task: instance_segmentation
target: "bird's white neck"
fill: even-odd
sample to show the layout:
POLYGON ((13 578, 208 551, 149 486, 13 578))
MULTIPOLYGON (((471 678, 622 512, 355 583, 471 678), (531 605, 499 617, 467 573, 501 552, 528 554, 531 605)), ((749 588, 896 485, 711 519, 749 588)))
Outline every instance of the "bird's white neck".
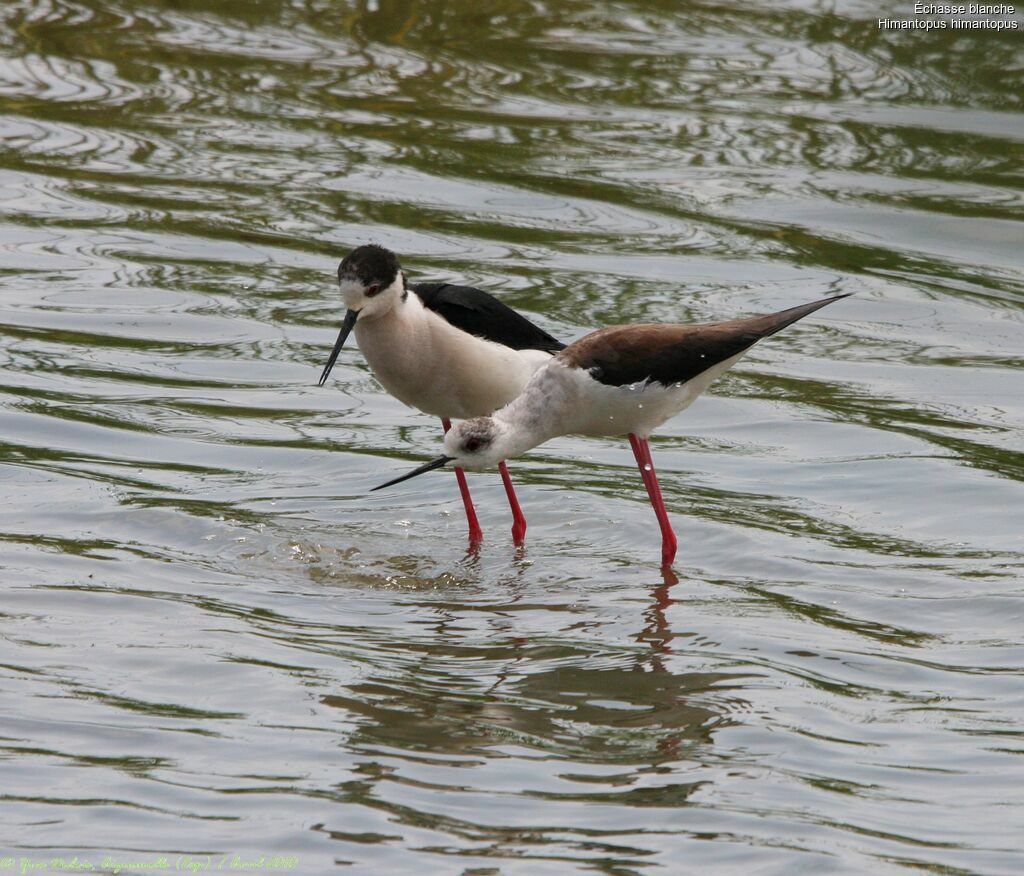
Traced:
POLYGON ((426 310, 417 295, 411 293, 403 298, 396 295, 386 309, 377 309, 365 308, 355 325, 355 336, 360 347, 371 362, 371 367, 375 368, 377 363, 371 360, 382 351, 377 348, 393 349, 397 338, 408 337, 407 333, 426 320, 426 310))
POLYGON ((559 435, 566 433, 565 423, 560 417, 560 413, 574 408, 575 382, 568 378, 566 367, 556 360, 552 360, 534 374, 520 395, 492 416, 502 432, 502 448, 505 458, 513 458, 559 435))

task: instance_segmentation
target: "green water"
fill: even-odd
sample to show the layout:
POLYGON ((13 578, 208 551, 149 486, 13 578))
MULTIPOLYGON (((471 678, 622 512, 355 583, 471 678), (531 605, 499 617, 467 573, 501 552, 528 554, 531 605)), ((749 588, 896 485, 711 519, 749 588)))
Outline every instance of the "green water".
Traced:
POLYGON ((1024 869, 1024 438, 1024 16, 1016 33, 880 31, 878 16, 912 16, 911 4, 780 2, 334 2, 330 0, 5 0, 0 22, 0 873, 74 854, 100 870, 167 857, 168 865, 321 874, 1021 873, 1024 869), (511 547, 503 489, 494 473, 471 477, 487 541, 469 555, 455 479, 439 472, 378 494, 368 488, 439 452, 440 424, 385 395, 352 344, 323 389, 315 385, 343 314, 333 275, 345 251, 371 240, 397 250, 411 279, 444 278, 485 287, 566 341, 609 322, 707 321, 779 309, 843 291, 856 294, 766 342, 651 443, 680 543, 675 582, 659 573, 659 535, 626 441, 564 438, 545 444, 511 466, 530 525, 525 551, 511 547))

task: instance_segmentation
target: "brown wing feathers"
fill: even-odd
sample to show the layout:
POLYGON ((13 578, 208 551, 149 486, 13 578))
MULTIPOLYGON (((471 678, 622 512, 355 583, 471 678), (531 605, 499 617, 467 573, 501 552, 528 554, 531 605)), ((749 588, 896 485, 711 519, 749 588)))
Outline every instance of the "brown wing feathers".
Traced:
POLYGON ((742 352, 760 340, 777 332, 824 306, 848 295, 839 295, 771 314, 703 325, 668 325, 646 324, 607 327, 587 335, 557 355, 566 364, 586 370, 599 382, 615 386, 637 383, 647 380, 668 384, 686 382, 716 364, 742 352))

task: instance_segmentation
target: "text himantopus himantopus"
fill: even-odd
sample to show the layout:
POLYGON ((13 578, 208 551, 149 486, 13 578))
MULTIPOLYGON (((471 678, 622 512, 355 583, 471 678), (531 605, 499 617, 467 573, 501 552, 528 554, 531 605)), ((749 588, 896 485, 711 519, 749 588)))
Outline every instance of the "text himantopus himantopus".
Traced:
POLYGON ((534 374, 521 395, 489 417, 479 417, 460 423, 444 437, 444 454, 410 472, 373 489, 381 489, 450 463, 465 469, 480 470, 519 455, 558 435, 628 436, 649 497, 662 530, 662 566, 671 566, 677 546, 654 469, 647 437, 658 426, 690 405, 714 379, 734 365, 754 344, 845 295, 839 295, 772 314, 704 325, 630 325, 609 327, 590 333, 562 350, 534 374))
MULTIPOLYGON (((445 432, 449 431, 451 418, 464 419, 489 415, 517 397, 535 371, 566 346, 491 295, 475 288, 444 283, 408 284, 395 254, 384 247, 370 244, 357 247, 344 258, 338 269, 339 285, 347 310, 336 342, 318 383, 324 385, 350 332, 354 331, 358 345, 374 374, 387 391, 406 404, 441 418, 445 432)), ((513 516, 513 540, 519 545, 525 536, 526 524, 504 460, 497 461, 513 516)), ((455 470, 468 521, 470 542, 480 542, 482 534, 463 469, 457 465, 455 470)))

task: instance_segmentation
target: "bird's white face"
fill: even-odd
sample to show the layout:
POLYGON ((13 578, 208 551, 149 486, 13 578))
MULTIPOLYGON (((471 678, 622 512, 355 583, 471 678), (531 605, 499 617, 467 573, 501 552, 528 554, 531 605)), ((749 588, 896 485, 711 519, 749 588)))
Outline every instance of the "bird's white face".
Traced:
POLYGON ((445 467, 453 468, 457 467, 475 471, 492 468, 504 459, 506 450, 505 431, 501 424, 489 417, 478 417, 458 424, 446 434, 444 441, 444 454, 452 459, 445 467))
POLYGON ((357 312, 359 321, 376 318, 385 314, 398 304, 405 292, 404 274, 399 270, 392 282, 386 286, 380 282, 373 282, 367 285, 356 277, 346 275, 339 278, 339 287, 347 310, 357 312))

